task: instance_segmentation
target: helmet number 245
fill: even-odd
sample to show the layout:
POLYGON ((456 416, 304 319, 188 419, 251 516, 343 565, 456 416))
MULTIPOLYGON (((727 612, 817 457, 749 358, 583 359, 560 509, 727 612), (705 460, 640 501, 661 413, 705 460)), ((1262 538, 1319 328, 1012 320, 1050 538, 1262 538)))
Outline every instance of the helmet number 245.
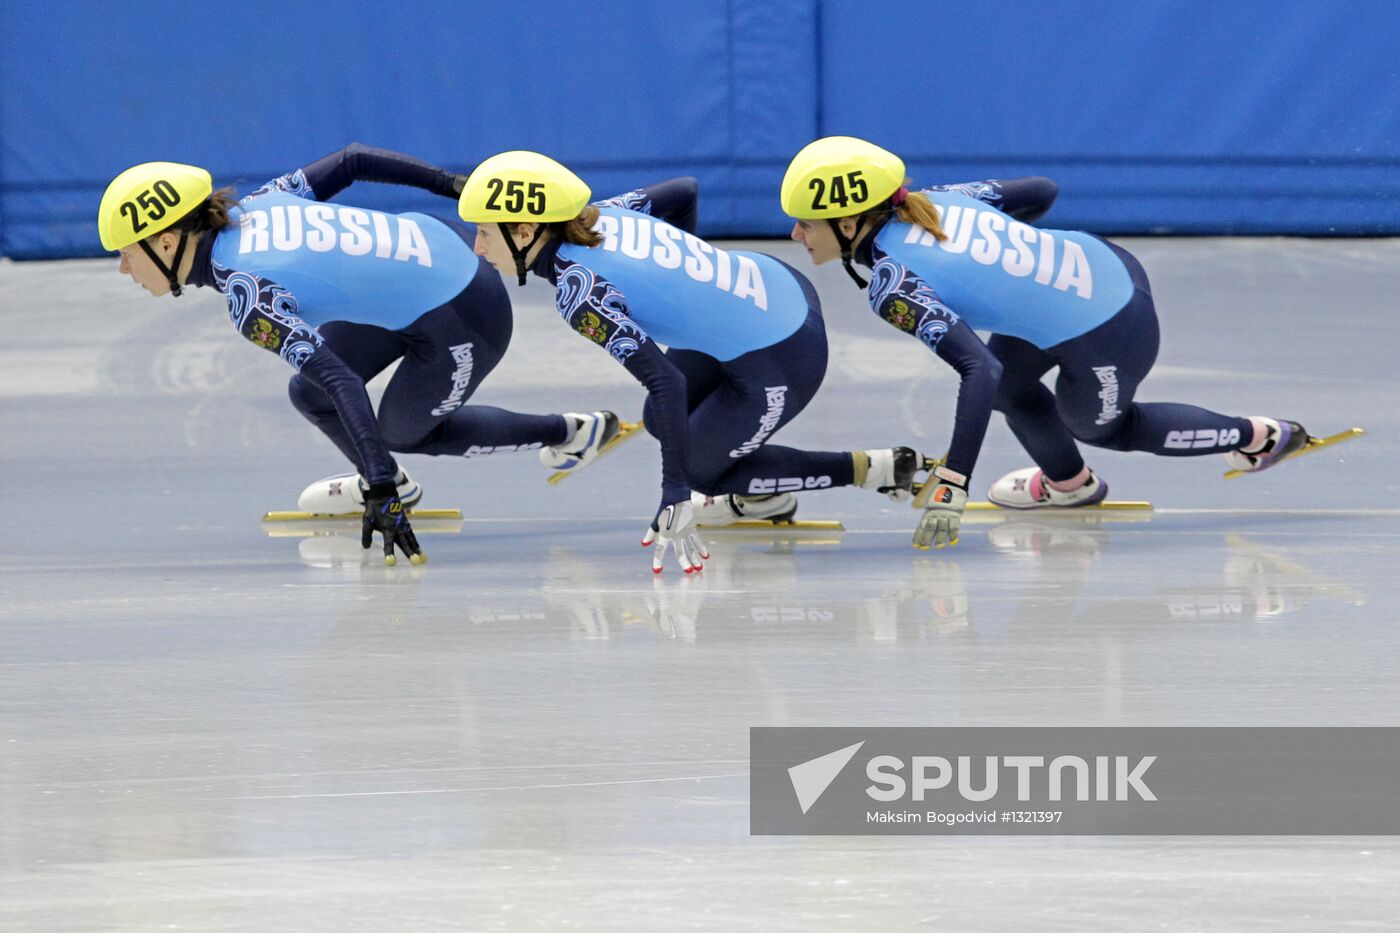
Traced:
POLYGON ((854 170, 843 175, 836 175, 830 179, 829 192, 824 178, 815 177, 810 180, 809 187, 814 193, 811 207, 815 210, 823 210, 831 206, 845 207, 852 201, 858 204, 864 202, 868 197, 868 188, 860 170, 854 170), (829 203, 823 203, 824 196, 829 203))

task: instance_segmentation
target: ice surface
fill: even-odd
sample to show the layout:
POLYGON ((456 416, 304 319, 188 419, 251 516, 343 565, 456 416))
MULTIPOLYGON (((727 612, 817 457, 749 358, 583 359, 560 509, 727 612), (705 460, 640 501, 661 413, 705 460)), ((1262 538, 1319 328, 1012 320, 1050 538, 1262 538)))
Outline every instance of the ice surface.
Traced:
MULTIPOLYGON (((908 546, 915 512, 858 490, 805 495, 801 515, 845 520, 844 535, 718 537, 704 579, 652 578, 638 540, 655 504, 659 458, 647 437, 555 488, 530 453, 473 460, 406 458, 433 505, 464 509, 460 533, 423 534, 429 565, 388 569, 346 537, 269 537, 256 519, 344 464, 285 400, 286 364, 238 338, 214 292, 153 301, 105 261, 0 265, 0 476, 6 532, 0 548, 0 930, 840 929, 1394 929, 1400 912, 1400 845, 1392 838, 766 838, 747 835, 747 728, 760 725, 1395 725, 1400 707, 1397 456, 1400 242, 1255 240, 1125 240, 1151 274, 1165 333, 1160 363, 1139 396, 1298 419, 1318 434, 1362 424, 1371 436, 1260 476, 1225 483, 1221 458, 1173 460, 1095 451, 1088 458, 1121 498, 1150 498, 1160 509, 1149 521, 970 517, 956 551, 923 555, 908 546)), ((956 378, 921 346, 872 317, 838 266, 814 271, 825 302, 833 356, 823 393, 779 438, 787 444, 844 449, 908 443, 939 453, 948 438, 956 378)), ((636 418, 643 393, 616 364, 560 324, 545 286, 518 291, 513 349, 474 401, 533 411, 610 407, 636 418)), ((998 417, 973 483, 976 491, 1026 461, 998 417)), ((808 270, 788 243, 759 245, 808 270)))

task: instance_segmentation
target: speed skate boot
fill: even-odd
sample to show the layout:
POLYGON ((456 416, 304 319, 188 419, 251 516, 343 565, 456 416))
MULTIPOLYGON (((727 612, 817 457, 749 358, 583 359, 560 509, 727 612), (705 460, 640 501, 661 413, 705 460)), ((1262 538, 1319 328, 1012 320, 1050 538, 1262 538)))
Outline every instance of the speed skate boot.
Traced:
POLYGON ((1094 505, 1104 500, 1108 493, 1108 484, 1091 471, 1088 480, 1081 487, 1067 492, 1053 489, 1046 479, 1042 470, 1037 467, 1027 467, 1005 475, 993 483, 988 492, 988 500, 1001 507, 1021 510, 1043 508, 1070 508, 1094 505))
MULTIPOLYGON (((298 508, 302 511, 320 515, 352 513, 363 510, 368 486, 362 477, 352 472, 324 478, 305 488, 298 498, 298 508)), ((422 488, 401 468, 395 477, 396 491, 404 507, 413 508, 422 498, 422 488)))
POLYGON ((1262 422, 1266 428, 1265 437, 1261 443, 1255 446, 1242 448, 1223 454, 1231 468, 1243 472, 1258 472, 1277 464, 1284 458, 1308 445, 1309 433, 1297 422, 1255 416, 1252 421, 1262 422))
POLYGON ((696 524, 712 527, 732 524, 741 521, 768 521, 776 524, 792 521, 797 509, 797 498, 791 493, 783 493, 763 495, 749 495, 729 494, 717 496, 708 496, 694 491, 691 498, 696 524))
POLYGON ((916 474, 923 466, 923 458, 919 453, 908 447, 891 448, 852 452, 855 462, 855 484, 862 488, 872 490, 886 495, 896 502, 905 501, 911 497, 916 474))
POLYGON ((615 413, 608 411, 597 411, 589 413, 563 413, 570 430, 569 439, 558 445, 542 448, 539 452, 539 458, 542 464, 555 470, 570 470, 589 463, 597 457, 602 447, 618 435, 621 423, 615 413))

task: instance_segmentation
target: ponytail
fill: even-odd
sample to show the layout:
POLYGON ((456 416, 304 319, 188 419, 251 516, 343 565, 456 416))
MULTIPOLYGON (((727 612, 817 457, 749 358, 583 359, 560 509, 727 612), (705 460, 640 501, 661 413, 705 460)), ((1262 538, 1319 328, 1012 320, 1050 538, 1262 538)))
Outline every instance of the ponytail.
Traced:
POLYGON ((902 222, 921 227, 930 233, 939 241, 944 241, 948 238, 942 228, 938 212, 926 195, 920 192, 911 192, 906 194, 901 203, 894 208, 895 217, 902 222))
POLYGON ((868 217, 873 225, 879 223, 886 216, 891 214, 901 222, 920 227, 932 234, 938 242, 947 240, 947 236, 942 228, 939 213, 927 196, 921 192, 907 190, 912 180, 905 177, 904 184, 885 203, 860 215, 862 222, 868 217))
POLYGON ((600 213, 598 207, 588 204, 578 216, 568 221, 553 224, 564 241, 573 244, 589 247, 598 247, 603 241, 603 237, 594 228, 598 221, 600 213))

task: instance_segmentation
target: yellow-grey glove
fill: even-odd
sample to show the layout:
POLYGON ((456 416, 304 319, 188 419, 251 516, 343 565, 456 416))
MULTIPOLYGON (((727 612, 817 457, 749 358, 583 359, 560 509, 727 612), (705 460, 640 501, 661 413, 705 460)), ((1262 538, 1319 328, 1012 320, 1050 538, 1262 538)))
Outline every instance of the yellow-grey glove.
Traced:
POLYGON ((915 500, 914 505, 925 509, 913 537, 913 546, 922 550, 939 549, 956 545, 959 539, 961 518, 967 503, 968 477, 942 466, 935 466, 915 500))

